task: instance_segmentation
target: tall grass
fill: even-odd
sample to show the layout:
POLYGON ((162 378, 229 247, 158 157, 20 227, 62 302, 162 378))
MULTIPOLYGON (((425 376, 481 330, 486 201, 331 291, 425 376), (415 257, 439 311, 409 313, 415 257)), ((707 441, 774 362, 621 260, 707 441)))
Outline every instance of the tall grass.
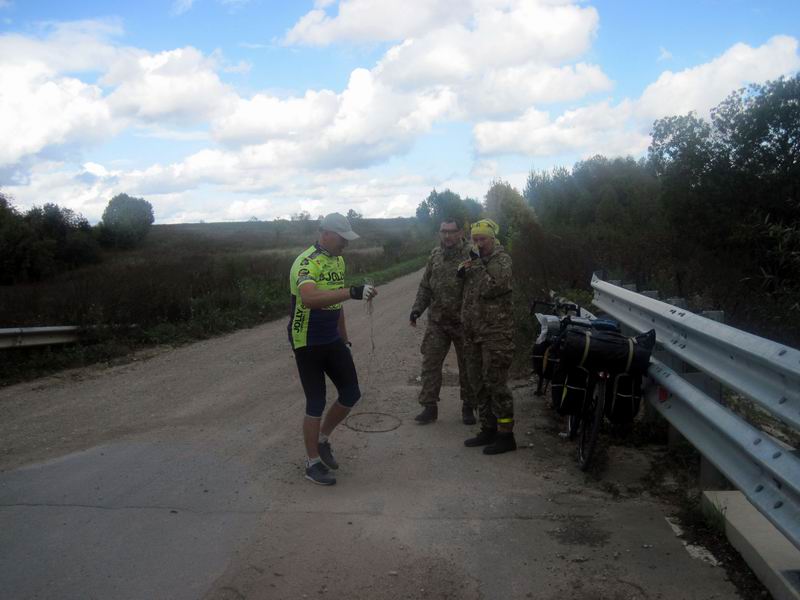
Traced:
MULTIPOLYGON (((7 383, 59 368, 112 359, 147 345, 181 343, 248 327, 289 314, 289 269, 296 255, 315 240, 315 224, 283 222, 156 227, 145 246, 134 251, 109 254, 101 264, 64 273, 53 279, 39 284, 0 287, 0 327, 79 325, 91 333, 81 344, 71 347, 4 351, 0 357, 0 381, 7 383)), ((356 282, 368 276, 380 283, 422 267, 432 242, 427 233, 410 228, 408 220, 386 220, 377 224, 365 219, 359 229, 366 233, 344 252, 349 280, 356 282)))

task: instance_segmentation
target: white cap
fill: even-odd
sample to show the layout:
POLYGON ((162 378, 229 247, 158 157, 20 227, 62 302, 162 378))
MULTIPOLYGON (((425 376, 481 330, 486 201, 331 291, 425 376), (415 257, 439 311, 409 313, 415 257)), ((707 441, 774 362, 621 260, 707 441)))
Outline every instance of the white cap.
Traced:
POLYGON ((324 217, 320 224, 320 229, 323 230, 335 232, 345 239, 350 241, 361 237, 353 231, 347 218, 343 215, 339 213, 331 213, 324 217))

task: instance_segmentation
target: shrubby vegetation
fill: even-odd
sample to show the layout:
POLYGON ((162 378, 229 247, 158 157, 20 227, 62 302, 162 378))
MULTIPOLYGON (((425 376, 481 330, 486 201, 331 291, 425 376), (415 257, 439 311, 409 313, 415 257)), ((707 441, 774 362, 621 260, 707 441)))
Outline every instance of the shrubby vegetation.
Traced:
POLYGON ((735 91, 711 112, 710 122, 693 114, 663 118, 654 124, 647 160, 593 158, 577 164, 570 173, 564 169, 530 174, 524 194, 545 230, 578 250, 585 260, 563 265, 569 279, 588 281, 591 270, 604 269, 610 277, 634 282, 642 288, 659 289, 663 295, 687 297, 694 309, 722 308, 731 324, 792 345, 800 341, 800 87, 800 76, 735 91))
POLYGON ((102 258, 101 245, 108 247, 132 248, 142 243, 153 221, 153 211, 149 202, 122 194, 112 198, 103 215, 103 221, 94 229, 84 217, 67 208, 48 203, 41 207, 35 206, 22 214, 12 205, 10 197, 0 192, 0 286, 41 281, 75 268, 100 262, 102 258))
POLYGON ((0 286, 42 280, 63 271, 100 261, 100 250, 92 229, 87 220, 68 209, 52 204, 32 208, 23 215, 12 205, 8 197, 0 192, 0 286))
MULTIPOLYGON (((0 362, 0 381, 9 382, 41 370, 109 359, 144 345, 182 343, 287 316, 289 308, 288 271, 295 256, 315 240, 318 221, 304 220, 288 221, 171 225, 155 225, 141 245, 130 250, 106 252, 103 262, 67 272, 33 285, 18 285, 3 287, 0 305, 0 323, 6 326, 83 325, 93 334, 90 343, 53 350, 30 349, 16 350, 0 362)), ((356 283, 368 277, 379 283, 423 267, 432 242, 429 232, 410 219, 362 219, 357 230, 362 237, 351 244, 346 253, 348 279, 356 283)))

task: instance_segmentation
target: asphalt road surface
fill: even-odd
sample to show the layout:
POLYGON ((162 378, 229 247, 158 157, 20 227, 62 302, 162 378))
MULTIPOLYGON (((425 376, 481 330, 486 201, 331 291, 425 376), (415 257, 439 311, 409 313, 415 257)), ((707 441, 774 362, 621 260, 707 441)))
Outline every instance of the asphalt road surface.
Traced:
POLYGON ((303 479, 301 425, 304 402, 283 320, 178 349, 153 351, 127 364, 86 369, 0 389, 0 598, 107 599, 509 599, 724 599, 737 597, 723 570, 691 557, 664 519, 669 509, 640 488, 650 460, 632 450, 613 455, 602 482, 585 476, 575 466, 573 445, 558 438, 556 423, 542 400, 533 400, 527 382, 515 382, 519 451, 491 458, 461 444, 475 429, 460 424, 456 366, 449 356, 438 423, 416 426, 419 348, 424 327, 410 328, 407 319, 420 273, 383 285, 370 320, 362 303, 347 302, 346 313, 365 398, 331 440, 341 466, 336 487, 319 487, 303 479))

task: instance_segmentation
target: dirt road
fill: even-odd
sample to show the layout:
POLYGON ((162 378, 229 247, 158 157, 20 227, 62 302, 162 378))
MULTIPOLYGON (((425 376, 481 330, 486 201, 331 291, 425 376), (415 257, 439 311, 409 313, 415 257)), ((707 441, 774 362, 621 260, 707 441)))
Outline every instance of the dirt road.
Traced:
POLYGON ((461 444, 473 430, 459 423, 455 363, 448 362, 439 423, 415 426, 419 342, 424 328, 411 329, 406 320, 420 274, 410 275, 382 287, 372 318, 375 352, 371 352, 370 321, 361 304, 347 303, 347 320, 366 397, 332 440, 340 462, 339 483, 330 489, 303 480, 300 426, 304 403, 282 321, 178 349, 160 351, 124 365, 91 369, 0 389, 0 590, 2 598, 258 599, 332 598, 336 599, 411 598, 462 599, 551 598, 601 599, 717 599, 737 597, 722 570, 690 557, 664 520, 665 507, 639 489, 648 461, 632 452, 611 457, 614 496, 603 483, 587 478, 575 467, 572 445, 559 439, 551 415, 520 381, 515 388, 520 451, 490 458, 461 444))

